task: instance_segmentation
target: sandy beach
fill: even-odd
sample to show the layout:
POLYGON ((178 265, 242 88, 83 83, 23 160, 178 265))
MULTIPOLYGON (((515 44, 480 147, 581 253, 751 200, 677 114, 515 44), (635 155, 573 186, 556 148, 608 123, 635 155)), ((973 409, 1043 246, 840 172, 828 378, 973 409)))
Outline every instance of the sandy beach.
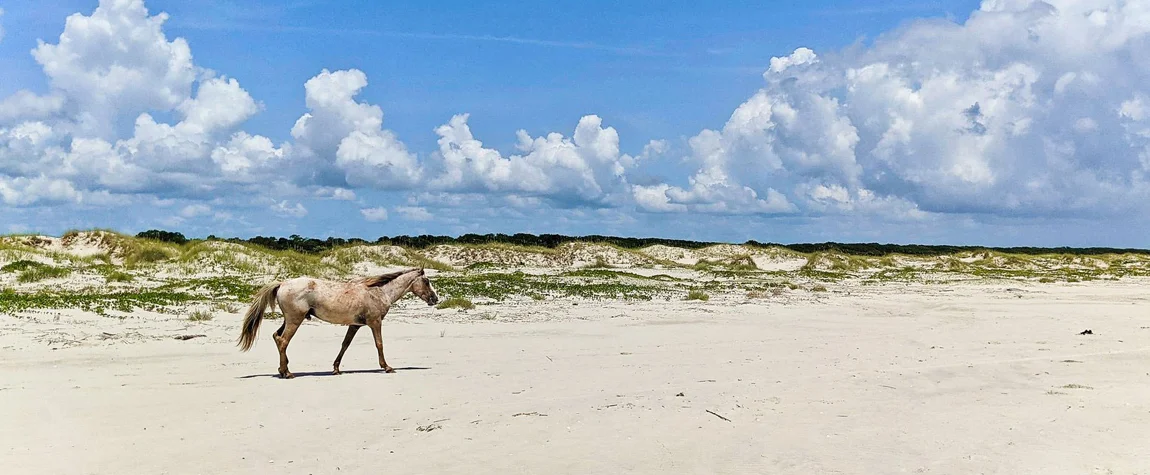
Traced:
POLYGON ((252 352, 236 351, 240 312, 197 324, 174 318, 86 318, 70 309, 17 319, 4 316, 0 346, 0 463, 7 473, 146 474, 255 473, 684 473, 893 474, 897 473, 1132 474, 1150 470, 1150 305, 1142 279, 1066 284, 887 285, 842 288, 807 298, 760 300, 733 297, 701 302, 601 302, 566 299, 489 306, 481 319, 474 311, 440 310, 405 299, 384 324, 385 351, 397 374, 379 373, 369 337, 356 340, 343 361, 344 375, 329 375, 343 328, 312 320, 300 329, 289 350, 295 380, 276 379, 276 352, 266 323, 252 352), (184 334, 205 334, 185 341, 172 338, 184 334))

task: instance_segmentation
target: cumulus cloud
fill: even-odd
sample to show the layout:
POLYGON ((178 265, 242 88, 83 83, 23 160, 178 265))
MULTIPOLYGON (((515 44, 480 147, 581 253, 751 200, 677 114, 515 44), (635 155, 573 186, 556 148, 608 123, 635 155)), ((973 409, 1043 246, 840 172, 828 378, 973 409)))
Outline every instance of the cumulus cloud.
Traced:
POLYGON ((817 56, 813 50, 804 47, 800 47, 793 52, 790 56, 784 57, 775 57, 770 60, 770 65, 769 69, 770 73, 780 73, 793 66, 812 64, 817 60, 817 56))
POLYGON ((269 138, 240 130, 244 123, 263 108, 236 80, 196 66, 186 40, 168 38, 162 29, 168 15, 149 13, 142 0, 102 0, 92 13, 70 15, 56 42, 40 42, 31 53, 46 75, 49 87, 44 94, 23 90, 0 100, 0 172, 10 205, 27 206, 58 202, 62 199, 80 202, 86 194, 133 195, 203 199, 228 195, 250 195, 253 200, 279 190, 343 200, 355 200, 354 187, 389 189, 414 187, 421 175, 421 165, 391 131, 383 129, 381 108, 354 100, 367 83, 366 76, 359 70, 322 71, 304 85, 307 110, 291 130, 292 142, 277 144, 269 138), (174 122, 160 121, 158 117, 174 117, 174 122))
POLYGON ((308 214, 308 210, 300 203, 289 204, 288 200, 284 200, 273 203, 270 208, 273 213, 280 216, 285 217, 302 218, 308 214))
POLYGON ((66 202, 80 202, 83 196, 67 181, 40 176, 32 178, 23 177, 9 178, 0 176, 0 197, 7 206, 18 206, 41 202, 57 203, 66 202))
POLYGON ((330 71, 325 70, 305 83, 306 104, 310 111, 299 118, 290 132, 298 145, 300 156, 319 166, 335 167, 330 179, 333 183, 382 189, 404 189, 412 186, 420 179, 421 169, 416 158, 396 136, 393 132, 382 128, 383 112, 378 106, 357 102, 354 97, 368 84, 366 75, 360 70, 330 71), (334 163, 328 161, 334 156, 334 163))
POLYGON ((142 194, 196 196, 231 192, 229 183, 255 183, 251 172, 282 158, 284 152, 264 137, 252 136, 238 130, 241 124, 260 110, 260 105, 234 80, 196 67, 186 41, 180 38, 169 40, 162 30, 167 14, 150 15, 141 0, 105 0, 89 15, 71 14, 55 44, 41 41, 31 53, 48 78, 49 91, 43 95, 23 90, 0 101, 0 173, 6 174, 10 183, 52 182, 55 190, 72 189, 72 193, 33 194, 16 201, 23 206, 67 198, 75 202, 87 194, 123 195, 142 194), (155 118, 157 113, 176 117, 176 123, 161 122, 155 118))
MULTIPOLYGON (((603 127, 601 118, 591 115, 581 118, 571 138, 553 132, 543 137, 532 137, 523 130, 517 132, 519 154, 504 157, 499 151, 484 147, 482 142, 474 137, 467 123, 469 114, 459 114, 437 129, 439 148, 437 156, 438 174, 428 184, 430 188, 460 192, 482 192, 543 196, 571 202, 607 204, 617 201, 621 192, 626 192, 626 170, 635 164, 635 158, 620 152, 618 132, 612 127, 603 127)), ((661 150, 661 143, 654 143, 648 149, 661 150)))
POLYGON ((54 45, 40 41, 32 54, 48 76, 51 87, 69 100, 79 133, 111 138, 115 136, 112 128, 118 117, 133 117, 150 110, 171 110, 189 98, 198 72, 186 40, 179 38, 169 41, 161 29, 168 17, 164 13, 150 17, 142 0, 103 0, 91 15, 73 14, 67 18, 64 31, 54 45))
POLYGON ((434 219, 434 217, 425 207, 409 206, 398 206, 394 210, 407 220, 414 221, 430 221, 434 219))
POLYGON ((315 192, 315 196, 320 197, 343 201, 354 201, 357 197, 356 193, 350 189, 335 187, 318 187, 315 192))
POLYGON ((638 206, 649 211, 726 211, 877 212, 907 217, 956 212, 1019 214, 1112 211, 1150 196, 1146 181, 1148 138, 1142 99, 1135 87, 1150 78, 1150 10, 1138 1, 988 0, 962 24, 933 20, 915 22, 881 37, 870 47, 850 49, 822 57, 806 47, 771 61, 765 87, 738 108, 721 130, 706 130, 690 139, 690 159, 699 166, 686 188, 664 184, 634 187, 632 192, 638 206))
POLYGON ((212 210, 209 206, 202 204, 195 204, 186 206, 181 210, 180 215, 185 218, 193 218, 206 215, 211 214, 212 210))
POLYGON ((363 216, 365 220, 372 222, 384 221, 388 219, 388 213, 385 207, 376 207, 374 208, 365 208, 360 210, 361 215, 363 216))

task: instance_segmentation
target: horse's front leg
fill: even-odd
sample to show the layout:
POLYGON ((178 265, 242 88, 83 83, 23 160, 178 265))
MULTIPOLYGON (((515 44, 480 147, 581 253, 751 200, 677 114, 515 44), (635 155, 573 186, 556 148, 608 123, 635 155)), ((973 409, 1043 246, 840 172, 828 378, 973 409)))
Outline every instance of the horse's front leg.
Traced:
POLYGON ((394 369, 387 364, 384 356, 381 327, 382 323, 382 318, 371 318, 368 323, 372 331, 377 349, 380 367, 387 373, 395 373, 394 369))

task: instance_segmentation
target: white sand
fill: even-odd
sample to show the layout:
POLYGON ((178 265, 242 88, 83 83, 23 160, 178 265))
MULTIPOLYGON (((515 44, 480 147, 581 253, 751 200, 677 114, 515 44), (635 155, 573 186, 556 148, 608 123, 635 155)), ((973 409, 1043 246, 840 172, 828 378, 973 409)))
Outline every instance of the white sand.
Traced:
POLYGON ((1150 304, 1144 280, 1042 286, 962 285, 859 287, 850 292, 787 301, 609 304, 564 301, 485 307, 464 313, 404 304, 385 324, 385 351, 397 374, 378 373, 369 334, 361 333, 343 361, 344 376, 327 376, 344 328, 313 322, 302 327, 288 350, 296 380, 275 379, 276 353, 269 336, 279 322, 265 321, 256 347, 248 354, 234 349, 239 315, 199 324, 148 314, 135 318, 83 317, 72 311, 0 318, 0 469, 10 474, 388 473, 561 473, 1130 474, 1150 471, 1150 304), (202 332, 206 337, 178 342, 171 335, 202 332))

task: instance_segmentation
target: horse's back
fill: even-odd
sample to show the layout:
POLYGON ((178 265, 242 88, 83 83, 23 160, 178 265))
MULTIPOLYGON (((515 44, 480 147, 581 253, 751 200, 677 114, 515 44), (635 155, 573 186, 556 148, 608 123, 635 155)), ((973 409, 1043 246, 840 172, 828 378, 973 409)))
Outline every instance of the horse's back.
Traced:
POLYGON ((342 293, 350 289, 356 287, 346 282, 340 282, 308 277, 296 277, 282 282, 280 286, 279 294, 287 296, 312 294, 322 299, 325 295, 342 293))

